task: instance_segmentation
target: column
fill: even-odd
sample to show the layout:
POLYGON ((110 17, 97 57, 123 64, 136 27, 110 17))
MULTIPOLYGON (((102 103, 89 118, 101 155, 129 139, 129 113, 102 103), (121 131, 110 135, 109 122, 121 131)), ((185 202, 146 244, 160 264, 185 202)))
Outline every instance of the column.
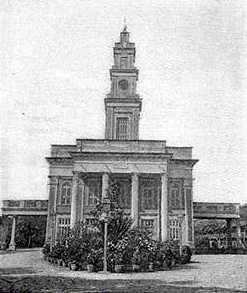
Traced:
POLYGON ((192 244, 193 242, 193 208, 192 189, 192 179, 188 178, 189 179, 185 179, 184 184, 184 199, 185 219, 185 244, 192 244))
POLYGON ((163 173, 161 176, 161 210, 160 208, 161 216, 161 240, 164 241, 168 240, 169 223, 168 222, 168 178, 167 173, 163 173))
POLYGON ((232 248, 232 234, 231 236, 232 228, 231 230, 232 223, 232 219, 226 219, 227 229, 226 236, 227 244, 227 248, 230 249, 232 248))
POLYGON ((240 219, 237 219, 236 222, 236 232, 238 239, 241 239, 241 230, 240 219))
POLYGON ((108 190, 109 184, 109 174, 107 173, 103 173, 102 178, 102 199, 106 197, 107 197, 108 190))
POLYGON ((58 181, 59 183, 58 177, 52 176, 48 176, 48 192, 49 192, 48 209, 47 221, 46 230, 46 243, 50 243, 55 241, 55 233, 56 227, 55 223, 56 219, 56 200, 58 189, 58 181))
POLYGON ((79 201, 80 203, 79 208, 80 220, 81 222, 84 218, 84 195, 85 183, 83 179, 81 179, 79 185, 80 186, 79 191, 80 189, 79 196, 80 200, 79 201))
POLYGON ((2 224, 0 226, 0 242, 1 246, 0 248, 1 250, 5 250, 6 248, 6 241, 8 229, 8 223, 7 218, 6 216, 2 216, 2 224))
POLYGON ((9 246, 9 249, 7 250, 14 251, 16 249, 15 238, 16 221, 16 218, 17 217, 13 216, 12 221, 12 225, 11 238, 9 246))
POLYGON ((70 226, 72 229, 75 225, 77 220, 77 199, 78 189, 79 177, 79 173, 77 172, 73 172, 72 187, 72 194, 71 207, 71 211, 70 226))
POLYGON ((137 227, 138 225, 138 195, 139 183, 139 179, 137 174, 132 174, 131 192, 131 216, 133 220, 133 227, 137 227))

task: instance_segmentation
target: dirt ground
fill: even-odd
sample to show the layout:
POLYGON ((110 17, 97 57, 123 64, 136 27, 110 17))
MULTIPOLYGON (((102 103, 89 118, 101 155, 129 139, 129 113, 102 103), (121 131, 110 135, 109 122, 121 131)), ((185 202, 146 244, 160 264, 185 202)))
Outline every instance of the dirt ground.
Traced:
POLYGON ((27 293, 32 292, 103 292, 164 292, 185 293, 194 292, 198 293, 215 292, 247 292, 247 255, 196 255, 192 257, 192 261, 189 265, 178 266, 169 271, 165 271, 148 273, 116 274, 110 274, 79 272, 70 271, 68 268, 59 267, 43 261, 41 250, 37 249, 30 250, 21 250, 11 253, 0 253, 0 292, 8 292, 12 288, 17 288, 17 291, 10 291, 27 293))

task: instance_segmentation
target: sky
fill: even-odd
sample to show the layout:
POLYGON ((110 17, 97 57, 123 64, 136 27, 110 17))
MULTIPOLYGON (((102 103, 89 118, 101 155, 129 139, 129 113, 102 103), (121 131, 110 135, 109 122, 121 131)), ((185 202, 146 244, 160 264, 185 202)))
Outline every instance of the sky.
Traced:
POLYGON ((0 1, 1 36, 0 58, 1 66, 1 134, 1 188, 0 199, 44 199, 48 198, 47 187, 48 164, 45 159, 49 154, 51 144, 74 144, 76 138, 104 138, 104 97, 110 90, 109 70, 113 63, 113 46, 119 39, 125 17, 130 33, 130 38, 136 45, 136 65, 139 70, 139 78, 137 90, 143 100, 143 106, 140 124, 140 139, 166 140, 169 146, 193 146, 193 157, 200 160, 194 168, 194 201, 229 202, 247 203, 246 183, 247 171, 246 93, 246 1, 230 0, 167 0, 100 0, 47 1, 41 0, 0 1))

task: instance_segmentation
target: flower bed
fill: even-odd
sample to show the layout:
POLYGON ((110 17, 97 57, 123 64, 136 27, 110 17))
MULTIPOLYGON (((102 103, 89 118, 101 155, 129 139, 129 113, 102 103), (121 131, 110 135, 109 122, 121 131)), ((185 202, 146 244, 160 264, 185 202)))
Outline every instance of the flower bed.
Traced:
MULTIPOLYGON (((142 271, 144 272, 149 271, 169 269, 177 263, 185 263, 190 261, 191 251, 189 247, 185 247, 182 251, 182 255, 180 257, 178 243, 174 241, 168 241, 164 242, 153 240, 150 234, 140 229, 132 229, 132 219, 124 214, 124 211, 117 206, 112 202, 110 214, 107 222, 108 228, 107 241, 107 270, 114 272, 134 271, 135 272, 142 271)), ((103 208, 100 203, 93 212, 94 222, 90 224, 86 222, 78 223, 67 235, 63 237, 53 246, 46 244, 43 250, 45 258, 54 263, 55 262, 59 265, 68 266, 74 270, 78 270, 99 271, 103 270, 103 254, 104 232, 104 224, 101 220, 103 208)))
MULTIPOLYGON (((179 254, 179 247, 177 242, 171 241, 163 242, 152 240, 150 236, 144 231, 137 229, 129 229, 120 239, 114 240, 109 237, 107 255, 108 270, 112 272, 146 272, 170 269, 177 263, 186 263, 190 261, 191 251, 188 247, 184 247, 181 256, 179 254)), ((93 229, 90 225, 82 224, 75 230, 71 231, 69 235, 65 237, 54 246, 45 245, 43 251, 45 258, 51 262, 61 266, 68 266, 73 270, 101 271, 103 268, 103 238, 99 230, 93 229)))

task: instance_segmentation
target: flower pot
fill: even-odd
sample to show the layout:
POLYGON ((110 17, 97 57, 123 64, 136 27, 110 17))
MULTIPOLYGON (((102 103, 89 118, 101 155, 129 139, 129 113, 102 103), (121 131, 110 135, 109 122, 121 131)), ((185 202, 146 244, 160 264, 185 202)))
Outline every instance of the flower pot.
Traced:
POLYGON ((136 264, 133 264, 132 267, 133 272, 138 272, 140 269, 140 265, 136 264))
POLYGON ((62 266, 63 261, 60 259, 58 259, 57 262, 58 265, 61 266, 62 266))
POLYGON ((153 262, 150 262, 148 265, 148 270, 152 272, 153 270, 154 272, 154 266, 153 262))
POLYGON ((171 264, 171 268, 172 267, 176 265, 176 259, 174 258, 172 258, 171 264))
POLYGON ((114 267, 116 273, 119 273, 123 271, 123 265, 115 265, 115 269, 114 267))
POLYGON ((88 264, 87 267, 87 271, 89 272, 93 272, 94 266, 92 264, 88 264))
POLYGON ((76 271, 77 267, 75 263, 73 263, 70 265, 70 269, 74 271, 76 271))

